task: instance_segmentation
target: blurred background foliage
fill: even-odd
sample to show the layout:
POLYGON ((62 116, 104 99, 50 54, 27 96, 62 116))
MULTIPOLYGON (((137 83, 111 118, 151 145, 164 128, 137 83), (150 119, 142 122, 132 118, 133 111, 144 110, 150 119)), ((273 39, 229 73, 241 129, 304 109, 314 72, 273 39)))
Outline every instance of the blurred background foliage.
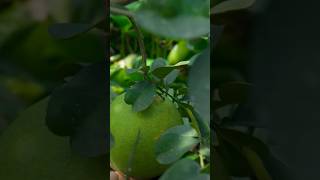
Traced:
POLYGON ((17 115, 24 108, 41 98, 49 94, 58 85, 64 82, 67 77, 71 76, 80 70, 83 65, 100 60, 105 58, 105 43, 101 37, 103 33, 97 30, 91 31, 71 40, 58 40, 51 37, 48 32, 48 28, 52 23, 67 22, 90 23, 98 20, 105 16, 105 2, 101 1, 73 0, 6 0, 0 2, 0 133, 17 115))

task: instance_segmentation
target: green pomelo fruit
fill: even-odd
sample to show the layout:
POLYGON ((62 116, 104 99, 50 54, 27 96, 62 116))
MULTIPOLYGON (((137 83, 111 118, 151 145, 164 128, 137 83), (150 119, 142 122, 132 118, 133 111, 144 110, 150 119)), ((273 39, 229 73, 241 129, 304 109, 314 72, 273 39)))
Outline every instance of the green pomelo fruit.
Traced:
POLYGON ((168 61, 170 65, 173 65, 181 61, 186 60, 190 53, 191 52, 187 46, 187 42, 185 41, 179 41, 178 44, 175 45, 170 52, 168 56, 168 61))
POLYGON ((47 128, 45 122, 45 116, 48 99, 45 99, 34 105, 21 114, 19 118, 14 121, 0 136, 0 179, 3 180, 103 180, 107 179, 108 172, 107 165, 107 157, 87 158, 81 157, 73 153, 70 148, 69 139, 57 136, 51 133, 47 128))
POLYGON ((124 100, 124 95, 119 95, 111 104, 110 113, 110 129, 115 141, 115 143, 111 151, 110 159, 111 161, 111 166, 115 169, 124 173, 128 172, 129 161, 133 156, 129 175, 138 179, 145 179, 155 177, 161 175, 166 170, 167 166, 162 165, 157 162, 155 152, 155 144, 160 135, 169 128, 182 124, 182 120, 178 111, 173 103, 168 100, 156 99, 149 108, 141 112, 134 112, 131 105, 126 104, 124 100), (140 132, 140 137, 137 145, 135 146, 139 130, 140 132), (135 153, 133 153, 134 146, 135 148, 135 153))

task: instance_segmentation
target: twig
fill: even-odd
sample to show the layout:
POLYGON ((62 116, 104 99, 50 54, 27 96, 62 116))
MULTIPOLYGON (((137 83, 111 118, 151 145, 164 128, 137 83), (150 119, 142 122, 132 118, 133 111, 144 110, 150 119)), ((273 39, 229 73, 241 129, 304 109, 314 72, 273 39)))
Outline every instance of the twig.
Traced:
POLYGON ((142 70, 144 73, 145 78, 147 78, 147 56, 143 39, 143 35, 141 31, 134 18, 134 15, 130 12, 126 10, 113 7, 110 7, 111 14, 112 13, 124 15, 128 17, 132 23, 135 30, 137 34, 137 38, 140 49, 140 51, 142 58, 143 65, 142 70))
POLYGON ((178 104, 181 104, 181 102, 170 94, 166 91, 159 87, 157 88, 163 93, 167 95, 174 101, 178 104))

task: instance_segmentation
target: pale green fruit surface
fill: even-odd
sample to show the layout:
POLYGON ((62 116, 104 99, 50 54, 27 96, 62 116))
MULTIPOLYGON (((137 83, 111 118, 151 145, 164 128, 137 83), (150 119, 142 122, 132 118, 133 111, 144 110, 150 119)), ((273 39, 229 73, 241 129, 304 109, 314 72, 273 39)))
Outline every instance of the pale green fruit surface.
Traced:
POLYGON ((140 137, 139 142, 136 147, 134 156, 133 156, 130 176, 140 179, 145 179, 158 176, 162 174, 166 170, 167 166, 161 165, 157 162, 155 152, 155 144, 160 135, 169 128, 182 124, 182 120, 178 111, 173 103, 168 100, 156 99, 149 108, 141 112, 132 112, 132 106, 124 103, 124 93, 115 99, 111 104, 110 113, 110 129, 115 141, 115 143, 111 151, 110 158, 112 167, 117 170, 126 173, 128 169, 128 163, 131 156, 134 145, 136 141, 139 130, 140 130, 140 137))
POLYGON ((107 157, 89 158, 83 158, 71 152, 69 140, 68 138, 60 137, 53 134, 48 130, 45 124, 45 116, 48 99, 45 99, 34 105, 21 114, 19 118, 14 121, 0 136, 0 180, 106 180, 108 176, 108 170, 107 157))

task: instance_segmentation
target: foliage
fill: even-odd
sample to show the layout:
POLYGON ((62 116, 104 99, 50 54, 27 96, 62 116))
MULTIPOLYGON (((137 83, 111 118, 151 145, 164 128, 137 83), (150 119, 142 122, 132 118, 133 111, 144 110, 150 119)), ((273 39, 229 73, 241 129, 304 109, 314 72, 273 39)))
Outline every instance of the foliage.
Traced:
POLYGON ((111 6, 111 42, 112 54, 110 58, 111 62, 111 90, 116 94, 125 93, 125 102, 131 105, 133 111, 140 112, 150 107, 157 96, 168 98, 173 102, 184 120, 185 124, 171 128, 164 132, 156 142, 155 151, 158 163, 171 166, 159 179, 186 179, 192 176, 183 173, 186 169, 196 167, 195 172, 190 172, 194 178, 209 179, 209 175, 205 173, 197 175, 207 167, 210 159, 209 146, 210 97, 210 54, 209 49, 210 15, 209 0, 193 1, 186 0, 172 1, 152 1, 137 1, 121 7, 119 5, 111 6), (195 157, 185 168, 179 160, 190 157, 195 157), (191 89, 199 87, 199 83, 205 84, 205 89, 191 89), (129 62, 127 58, 134 56, 129 62))
MULTIPOLYGON (((252 179, 265 180, 270 180, 274 178, 268 171, 267 163, 273 157, 267 145, 260 139, 256 137, 255 130, 259 125, 252 123, 240 122, 236 113, 238 109, 248 103, 249 95, 254 85, 248 82, 242 73, 238 73, 242 69, 237 67, 240 63, 236 65, 232 64, 228 58, 219 56, 223 48, 227 49, 225 39, 221 36, 225 35, 223 31, 227 25, 228 19, 233 17, 231 12, 242 10, 248 8, 255 2, 251 0, 229 0, 220 2, 211 8, 211 18, 219 19, 212 24, 213 51, 211 53, 211 61, 218 62, 218 66, 214 67, 213 78, 213 92, 211 106, 213 114, 212 122, 213 132, 211 144, 211 152, 213 153, 212 162, 213 162, 212 173, 214 179, 218 179, 229 180, 233 177, 248 177, 252 179)), ((231 57, 242 63, 245 64, 248 62, 240 57, 231 57)), ((248 119, 253 117, 246 116, 248 119)))

